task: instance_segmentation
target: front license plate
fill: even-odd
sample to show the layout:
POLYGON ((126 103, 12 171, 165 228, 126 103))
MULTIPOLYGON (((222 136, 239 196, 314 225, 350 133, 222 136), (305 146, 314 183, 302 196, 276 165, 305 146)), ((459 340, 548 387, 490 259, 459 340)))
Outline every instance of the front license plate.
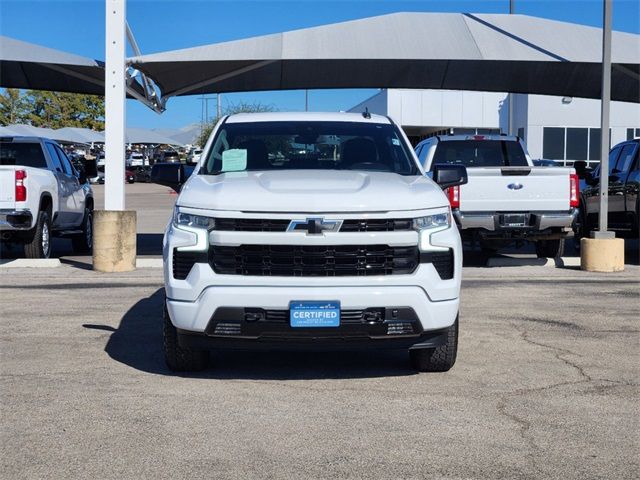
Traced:
POLYGON ((340 324, 340 302, 336 301, 292 301, 290 304, 290 321, 291 327, 338 327, 340 324))

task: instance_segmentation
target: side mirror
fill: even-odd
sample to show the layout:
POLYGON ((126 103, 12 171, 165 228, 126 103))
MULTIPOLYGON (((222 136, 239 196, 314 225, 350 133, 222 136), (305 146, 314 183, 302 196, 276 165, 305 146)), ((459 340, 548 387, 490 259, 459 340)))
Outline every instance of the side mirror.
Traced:
POLYGON ((152 182, 172 188, 174 191, 179 192, 186 179, 183 165, 179 163, 155 163, 152 168, 150 177, 152 182))
POLYGON ((433 181, 437 183, 443 190, 453 186, 463 185, 467 183, 468 179, 466 167, 461 165, 437 164, 433 166, 433 181))
POLYGON ((87 178, 94 178, 98 176, 98 173, 96 160, 85 160, 83 161, 84 167, 84 172, 87 178))

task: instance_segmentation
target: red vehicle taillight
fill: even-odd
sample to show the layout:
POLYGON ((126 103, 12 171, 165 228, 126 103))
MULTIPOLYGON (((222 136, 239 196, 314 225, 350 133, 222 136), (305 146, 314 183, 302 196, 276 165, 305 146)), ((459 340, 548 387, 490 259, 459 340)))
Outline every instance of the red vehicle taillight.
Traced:
POLYGON ((579 207, 579 178, 577 174, 570 174, 570 207, 579 207))
POLYGON ((15 202, 22 202, 27 200, 27 192, 24 180, 26 179, 27 175, 26 171, 22 170, 15 170, 15 202))
POLYGON ((446 189, 446 193, 450 203, 451 208, 459 208, 460 206, 460 187, 458 186, 454 186, 446 189))

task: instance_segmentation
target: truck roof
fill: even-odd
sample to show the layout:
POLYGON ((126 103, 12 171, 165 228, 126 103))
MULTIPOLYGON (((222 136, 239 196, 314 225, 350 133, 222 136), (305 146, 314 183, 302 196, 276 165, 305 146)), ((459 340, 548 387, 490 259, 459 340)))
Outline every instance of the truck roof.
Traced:
POLYGON ((227 123, 267 122, 288 121, 321 121, 344 122, 376 123, 383 124, 391 124, 392 122, 385 116, 374 114, 370 114, 368 119, 362 113, 340 112, 266 112, 264 113, 241 113, 230 115, 227 119, 227 123))
POLYGON ((8 143, 9 142, 34 143, 39 142, 43 140, 52 141, 51 139, 44 137, 31 136, 11 135, 4 135, 0 137, 0 142, 4 142, 8 143))
POLYGON ((508 135, 492 134, 472 134, 470 135, 439 135, 438 137, 439 141, 451 141, 458 140, 456 141, 475 140, 488 140, 511 141, 517 141, 519 140, 517 136, 508 135))

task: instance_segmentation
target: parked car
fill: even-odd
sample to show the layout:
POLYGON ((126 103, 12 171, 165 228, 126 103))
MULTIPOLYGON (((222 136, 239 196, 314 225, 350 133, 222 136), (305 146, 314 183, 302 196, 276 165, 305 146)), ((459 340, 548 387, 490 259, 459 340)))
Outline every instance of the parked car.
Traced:
POLYGON ((166 150, 161 152, 159 160, 160 163, 178 163, 180 162, 180 158, 178 152, 170 150, 166 150))
POLYGON ((143 154, 139 152, 131 152, 125 161, 126 161, 126 165, 130 167, 136 166, 140 166, 144 165, 145 161, 145 158, 143 154))
POLYGON ((187 157, 187 163, 197 163, 200 159, 203 150, 201 149, 193 148, 189 153, 187 157))
POLYGON ((132 171, 134 175, 134 180, 137 182, 150 182, 151 180, 150 176, 151 170, 151 166, 138 166, 130 168, 131 172, 132 171))
POLYGON ((182 164, 154 164, 152 180, 180 191, 164 240, 165 291, 164 352, 167 365, 174 370, 198 370, 207 367, 208 348, 364 347, 408 349, 412 364, 419 371, 446 371, 454 365, 457 351, 459 295, 462 258, 460 237, 442 189, 466 182, 465 166, 446 165, 433 171, 433 180, 425 176, 402 129, 385 116, 349 113, 255 113, 226 116, 215 127, 201 166, 188 177, 182 164))
POLYGON ((431 137, 418 144, 415 149, 426 172, 430 172, 438 165, 465 165, 468 173, 468 186, 450 188, 448 193, 454 216, 460 229, 463 239, 479 243, 487 251, 492 251, 513 242, 534 242, 538 257, 558 257, 563 254, 565 237, 572 231, 579 203, 579 185, 577 176, 572 168, 559 167, 555 168, 535 167, 526 151, 524 144, 518 137, 501 135, 449 135, 431 137))
POLYGON ((1 137, 0 142, 0 241, 21 245, 24 249, 25 256, 29 258, 47 258, 51 255, 52 237, 67 237, 71 239, 74 251, 81 253, 91 252, 93 237, 92 224, 94 203, 92 191, 84 174, 76 171, 64 152, 56 142, 42 137, 1 137))
MULTIPOLYGON (((90 179, 90 183, 105 184, 105 170, 104 166, 97 168, 97 176, 90 179)), ((135 183, 135 172, 128 168, 125 171, 125 182, 131 184, 135 183)))
MULTIPOLYGON (((608 227, 621 237, 638 238, 640 234, 640 210, 639 203, 640 177, 640 138, 619 143, 612 148, 609 155, 608 227)), ((575 236, 577 240, 584 236, 588 237, 590 232, 599 228, 600 196, 599 192, 601 171, 599 164, 592 172, 585 171, 582 175, 587 186, 582 191, 580 199, 580 219, 576 226, 575 236)))

